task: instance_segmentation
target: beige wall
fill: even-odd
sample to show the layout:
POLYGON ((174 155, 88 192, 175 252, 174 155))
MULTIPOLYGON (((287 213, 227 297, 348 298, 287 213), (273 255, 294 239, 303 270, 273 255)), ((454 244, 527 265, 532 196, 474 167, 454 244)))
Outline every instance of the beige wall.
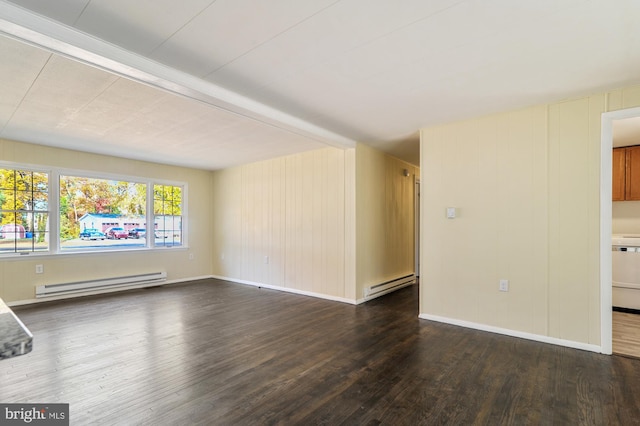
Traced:
POLYGON ((618 201, 612 203, 612 232, 615 234, 640 234, 640 201, 618 201))
POLYGON ((599 229, 601 113, 640 105, 640 85, 602 94, 426 129, 421 134, 422 205, 421 314, 435 316, 593 345, 600 345, 599 229), (446 206, 458 207, 458 219, 445 219, 446 206), (510 292, 498 292, 499 279, 510 279, 510 292))
POLYGON ((351 300, 354 299, 353 246, 355 231, 349 224, 353 223, 354 205, 347 197, 353 197, 354 171, 354 151, 334 148, 325 149, 274 159, 214 172, 212 193, 213 197, 212 217, 213 229, 213 275, 235 280, 351 300))
POLYGON ((367 287, 399 278, 414 273, 415 267, 414 240, 415 210, 414 206, 415 186, 415 179, 419 177, 419 168, 362 144, 356 146, 356 162, 357 278, 357 298, 363 298, 367 287), (403 176, 404 169, 409 171, 410 176, 403 176))
POLYGON ((214 275, 238 281, 260 284, 352 302, 363 299, 365 287, 413 273, 414 263, 414 179, 418 172, 417 168, 363 145, 347 150, 328 148, 237 167, 213 173, 9 141, 0 141, 0 158, 4 161, 71 169, 89 169, 101 173, 184 181, 188 184, 189 249, 91 253, 39 256, 32 255, 0 259, 0 295, 7 303, 33 300, 35 286, 163 270, 167 272, 169 281, 214 275), (44 264, 45 274, 35 274, 35 264, 44 264), (404 168, 411 172, 410 178, 401 175, 404 168))
POLYGON ((89 253, 39 256, 33 255, 0 259, 0 297, 7 302, 25 301, 33 299, 37 285, 103 278, 163 270, 167 272, 169 281, 211 275, 210 214, 210 196, 211 176, 209 172, 78 152, 4 140, 0 140, 0 159, 10 162, 106 173, 186 182, 188 186, 189 248, 168 250, 89 253), (35 264, 44 264, 44 274, 35 274, 35 264), (190 252, 195 257, 189 261, 190 252))
POLYGON ((359 143, 356 149, 345 150, 329 148, 237 167, 214 173, 212 219, 214 226, 213 269, 214 275, 243 282, 265 285, 355 302, 364 299, 364 287, 414 273, 414 176, 419 172, 417 168, 359 143), (405 168, 410 170, 411 177, 401 175, 405 168))

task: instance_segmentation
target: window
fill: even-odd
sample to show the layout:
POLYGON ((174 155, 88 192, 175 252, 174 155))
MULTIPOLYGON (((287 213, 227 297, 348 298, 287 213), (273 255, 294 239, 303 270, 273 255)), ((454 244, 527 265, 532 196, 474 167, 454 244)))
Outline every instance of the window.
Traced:
POLYGON ((183 191, 181 187, 164 185, 154 185, 154 221, 156 228, 156 240, 155 244, 159 246, 182 246, 182 203, 183 191))
POLYGON ((185 245, 184 224, 186 186, 159 182, 149 179, 112 176, 93 176, 85 172, 61 171, 53 169, 44 171, 10 163, 0 163, 0 256, 23 255, 32 253, 51 254, 93 251, 144 249, 181 247, 185 245))
POLYGON ((49 250, 49 205, 48 200, 49 178, 47 173, 21 169, 0 168, 0 253, 10 253, 44 251, 49 250))
POLYGON ((113 180, 85 177, 60 175, 60 247, 61 251, 96 249, 112 249, 147 246, 144 238, 129 238, 129 230, 145 228, 146 220, 146 184, 120 180, 113 180))

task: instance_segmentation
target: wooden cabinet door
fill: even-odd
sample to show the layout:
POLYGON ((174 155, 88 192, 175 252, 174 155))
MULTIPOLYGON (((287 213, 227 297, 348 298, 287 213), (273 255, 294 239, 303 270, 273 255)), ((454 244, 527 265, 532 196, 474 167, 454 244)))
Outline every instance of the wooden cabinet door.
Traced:
POLYGON ((615 148, 613 151, 613 164, 612 187, 612 201, 621 201, 625 200, 625 186, 626 166, 625 168, 626 160, 626 152, 625 148, 615 148))
POLYGON ((640 200, 640 146, 635 146, 626 148, 626 180, 625 185, 626 187, 625 200, 640 200))

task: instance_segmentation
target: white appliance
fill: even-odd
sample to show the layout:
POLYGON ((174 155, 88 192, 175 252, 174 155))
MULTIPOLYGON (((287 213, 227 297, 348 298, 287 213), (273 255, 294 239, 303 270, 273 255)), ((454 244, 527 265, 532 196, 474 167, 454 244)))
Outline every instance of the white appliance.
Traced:
POLYGON ((640 234, 614 234, 612 237, 612 296, 613 306, 617 307, 640 310, 640 234))

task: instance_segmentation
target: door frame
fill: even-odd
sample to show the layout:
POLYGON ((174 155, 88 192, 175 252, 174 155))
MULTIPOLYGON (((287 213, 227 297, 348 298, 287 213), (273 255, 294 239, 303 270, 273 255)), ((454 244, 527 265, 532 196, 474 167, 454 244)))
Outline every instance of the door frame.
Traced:
POLYGON ((416 177, 414 183, 414 271, 416 277, 420 277, 420 207, 420 179, 416 177))
POLYGON ((603 354, 612 354, 612 262, 611 249, 612 227, 612 160, 613 138, 613 122, 622 119, 640 117, 640 107, 631 108, 603 113, 601 120, 601 154, 600 177, 600 284, 601 320, 600 347, 603 354))

